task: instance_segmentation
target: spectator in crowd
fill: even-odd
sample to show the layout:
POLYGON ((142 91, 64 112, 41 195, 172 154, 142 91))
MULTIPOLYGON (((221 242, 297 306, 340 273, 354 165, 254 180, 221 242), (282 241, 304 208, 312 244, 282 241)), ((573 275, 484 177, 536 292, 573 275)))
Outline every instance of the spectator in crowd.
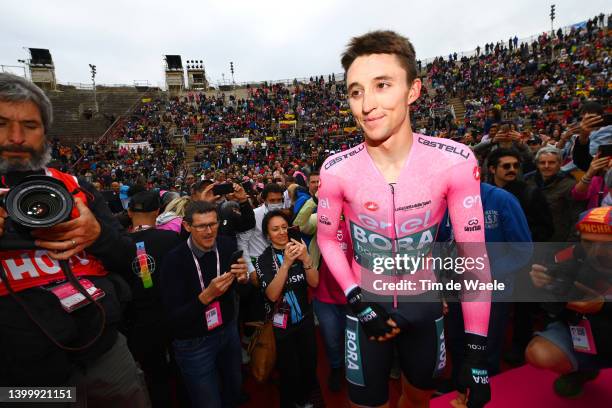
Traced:
MULTIPOLYGON (((525 215, 517 199, 510 193, 504 190, 485 183, 481 183, 480 199, 483 205, 485 228, 485 235, 492 276, 496 280, 504 283, 505 287, 503 291, 495 293, 492 300, 487 343, 489 375, 499 374, 505 330, 509 320, 511 308, 510 299, 513 293, 515 278, 524 267, 528 265, 532 254, 531 235, 525 215)), ((456 384, 460 374, 459 370, 463 357, 462 349, 465 342, 464 338, 463 316, 459 303, 451 301, 448 305, 447 323, 448 327, 448 344, 453 357, 453 380, 456 384)), ((436 239, 442 242, 450 240, 451 231, 450 222, 448 212, 436 239)), ((464 201, 464 206, 474 206, 474 198, 470 197, 464 201)))
POLYGON ((234 240, 218 234, 219 220, 216 204, 194 200, 188 205, 183 222, 190 237, 166 255, 161 273, 161 283, 162 295, 171 328, 175 357, 184 379, 193 407, 236 407, 241 394, 241 347, 235 315, 236 282, 243 284, 248 281, 246 264, 243 259, 233 260, 232 255, 236 248, 234 240))
POLYGON ((128 209, 128 214, 131 220, 131 237, 135 245, 134 249, 135 255, 131 262, 131 273, 126 279, 132 292, 132 299, 125 312, 126 334, 130 350, 144 372, 153 406, 162 408, 171 405, 170 392, 170 369, 167 359, 169 340, 161 299, 161 268, 166 254, 181 242, 176 232, 156 229, 155 222, 160 206, 159 194, 155 191, 143 191, 132 196, 128 209))
POLYGON ((283 209, 283 188, 274 182, 265 186, 261 194, 264 204, 258 207, 254 210, 255 218, 255 227, 244 232, 238 234, 238 247, 243 250, 243 254, 247 263, 249 275, 255 271, 254 263, 256 258, 260 256, 269 245, 268 240, 262 229, 262 221, 265 215, 271 211, 283 209))
POLYGON ((181 232, 182 226, 182 219, 185 213, 186 208, 190 201, 189 197, 184 196, 182 197, 176 197, 166 206, 165 211, 156 218, 156 225, 158 229, 173 231, 179 233, 181 232))
POLYGON ((593 158, 597 153, 599 146, 612 143, 612 123, 608 123, 603 117, 609 118, 609 116, 604 116, 604 111, 602 105, 596 102, 590 102, 583 105, 582 110, 583 116, 578 129, 578 135, 573 146, 572 155, 573 162, 576 166, 586 172, 593 158))
POLYGON ((598 153, 591 162, 587 171, 577 184, 572 188, 571 195, 574 200, 587 202, 587 209, 589 209, 601 206, 605 198, 609 193, 609 187, 606 185, 604 177, 609 171, 612 164, 612 159, 610 156, 600 157, 598 153))
POLYGON ((571 191, 576 183, 573 177, 560 172, 561 166, 561 152, 554 147, 544 147, 538 151, 535 158, 538 169, 536 172, 526 175, 525 179, 529 185, 537 187, 544 195, 548 204, 553 221, 554 230, 553 235, 549 240, 551 242, 565 242, 572 237, 572 224, 577 217, 579 207, 571 198, 571 191))
POLYGON ((288 230, 291 219, 281 210, 274 210, 267 213, 262 220, 262 228, 271 243, 257 259, 255 267, 259 283, 266 300, 265 308, 266 314, 273 322, 277 353, 277 366, 279 370, 280 381, 279 385, 282 408, 308 405, 311 392, 318 386, 316 375, 316 344, 312 306, 308 298, 308 287, 318 287, 319 275, 307 251, 305 243, 289 238, 288 230))
MULTIPOLYGON (((517 198, 526 218, 533 242, 545 242, 550 240, 554 232, 554 226, 548 203, 542 191, 535 186, 518 179, 521 157, 515 150, 499 149, 492 151, 487 157, 489 172, 492 176, 492 182, 497 186, 509 192, 517 198)), ((538 306, 534 303, 518 302, 514 306, 512 345, 511 349, 504 357, 506 361, 516 364, 522 363, 524 350, 533 335, 533 318, 538 306)), ((517 277, 518 285, 524 285, 522 274, 517 277)))
POLYGON ((120 190, 121 186, 120 183, 116 181, 111 183, 111 191, 102 192, 106 199, 110 209, 113 214, 123 213, 124 209, 120 194, 120 190))

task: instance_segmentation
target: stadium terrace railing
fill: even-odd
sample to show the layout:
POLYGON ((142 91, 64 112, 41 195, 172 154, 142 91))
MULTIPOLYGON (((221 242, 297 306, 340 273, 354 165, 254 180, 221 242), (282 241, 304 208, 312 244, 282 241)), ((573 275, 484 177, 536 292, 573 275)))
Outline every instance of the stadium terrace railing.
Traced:
MULTIPOLYGON (((132 88, 146 86, 151 86, 149 80, 135 80, 133 84, 97 84, 96 87, 97 90, 101 90, 105 88, 132 88)), ((73 87, 79 90, 93 90, 93 84, 89 83, 81 83, 67 82, 57 84, 61 86, 73 87)))
MULTIPOLYGON (((530 46, 533 41, 537 41, 541 35, 545 33, 550 39, 551 33, 550 31, 544 31, 539 34, 517 39, 517 44, 526 43, 530 46)), ((586 26, 586 21, 562 27, 561 28, 564 36, 571 32, 572 28, 578 30, 586 26)), ((446 55, 440 55, 435 57, 431 57, 421 60, 422 67, 421 72, 426 70, 427 65, 431 63, 436 59, 441 57, 444 59, 448 59, 448 54, 446 55)), ((463 57, 471 58, 478 54, 475 48, 470 51, 457 52, 457 60, 459 60, 463 57)), ((508 45, 508 39, 503 40, 493 41, 487 41, 484 43, 495 43, 500 42, 506 46, 508 45)), ((485 55, 485 50, 482 46, 480 50, 480 55, 485 55)), ((556 31, 560 28, 558 27, 555 31, 553 38, 556 38, 556 31)), ((454 55, 454 52, 449 53, 454 55)))
MULTIPOLYGON (((248 85, 252 87, 256 87, 268 84, 269 86, 277 84, 282 84, 288 86, 290 86, 297 82, 302 84, 310 82, 311 77, 314 81, 314 79, 323 76, 326 81, 327 77, 332 74, 323 75, 319 74, 320 75, 314 75, 310 77, 306 77, 287 79, 260 81, 236 82, 232 83, 232 82, 228 80, 222 81, 216 81, 217 89, 221 86, 225 87, 244 88, 248 85)), ((344 80, 344 73, 334 73, 335 81, 340 81, 344 80)))

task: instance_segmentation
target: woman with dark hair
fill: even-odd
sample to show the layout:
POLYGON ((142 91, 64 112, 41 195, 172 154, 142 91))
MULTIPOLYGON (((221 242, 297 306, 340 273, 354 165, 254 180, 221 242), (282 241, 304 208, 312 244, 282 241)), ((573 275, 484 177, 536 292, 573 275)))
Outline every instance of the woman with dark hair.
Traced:
POLYGON ((311 392, 317 387, 316 368, 316 342, 312 306, 308 299, 308 287, 318 287, 319 274, 308 254, 305 243, 289 238, 290 219, 287 214, 281 210, 274 210, 267 213, 262 220, 262 230, 271 243, 257 259, 255 267, 259 283, 264 295, 266 316, 273 321, 277 352, 277 365, 280 375, 280 390, 281 408, 300 406, 311 406, 308 400, 311 392))

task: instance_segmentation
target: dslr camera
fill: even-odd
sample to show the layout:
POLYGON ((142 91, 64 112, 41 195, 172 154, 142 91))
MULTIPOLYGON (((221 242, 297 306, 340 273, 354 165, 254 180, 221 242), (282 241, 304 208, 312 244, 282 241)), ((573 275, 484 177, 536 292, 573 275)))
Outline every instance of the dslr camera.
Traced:
POLYGON ((74 201, 72 195, 61 181, 49 176, 41 175, 27 176, 18 184, 9 190, 0 200, 0 204, 6 211, 8 215, 5 223, 4 234, 0 239, 0 249, 8 250, 15 249, 34 249, 34 240, 30 234, 33 229, 48 228, 69 220, 74 206, 74 201))

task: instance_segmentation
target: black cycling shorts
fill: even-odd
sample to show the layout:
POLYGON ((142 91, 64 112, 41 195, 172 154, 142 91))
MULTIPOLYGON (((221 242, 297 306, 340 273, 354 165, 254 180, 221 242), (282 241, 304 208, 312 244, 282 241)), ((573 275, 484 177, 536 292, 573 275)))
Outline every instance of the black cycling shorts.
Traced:
POLYGON ((368 339, 355 316, 348 315, 345 336, 345 361, 350 401, 355 404, 367 406, 377 406, 388 402, 389 379, 395 347, 398 352, 401 371, 411 385, 422 390, 436 389, 437 379, 446 366, 446 351, 444 341, 444 334, 442 304, 429 294, 414 296, 427 302, 398 302, 397 308, 393 308, 393 303, 380 303, 388 312, 401 329, 400 334, 391 340, 383 342, 368 339))

